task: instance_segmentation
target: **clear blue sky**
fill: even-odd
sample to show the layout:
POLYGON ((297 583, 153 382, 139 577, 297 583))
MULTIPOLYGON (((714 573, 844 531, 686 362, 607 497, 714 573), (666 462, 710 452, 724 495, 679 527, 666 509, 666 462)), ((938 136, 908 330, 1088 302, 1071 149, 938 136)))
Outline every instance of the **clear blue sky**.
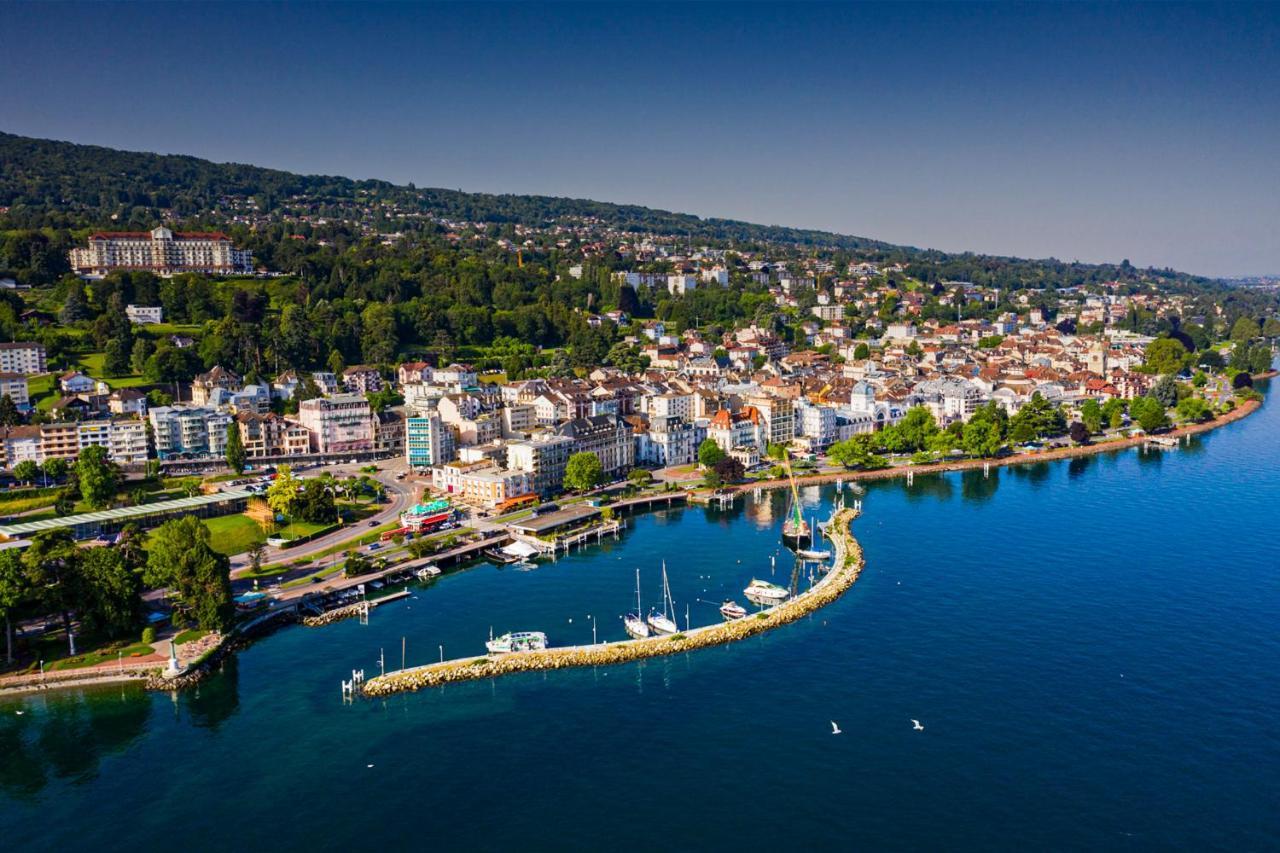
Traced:
POLYGON ((1280 272, 1280 5, 786 5, 343 5, 39 4, 0 7, 0 129, 23 134, 317 172, 473 190, 584 197, 762 222, 821 228, 941 249, 1169 266, 1212 275, 1280 272))

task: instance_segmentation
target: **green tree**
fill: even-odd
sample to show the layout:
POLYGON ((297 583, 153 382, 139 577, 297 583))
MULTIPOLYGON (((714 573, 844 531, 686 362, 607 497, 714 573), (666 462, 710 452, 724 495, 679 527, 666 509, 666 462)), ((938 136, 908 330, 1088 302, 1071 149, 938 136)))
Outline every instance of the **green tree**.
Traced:
POLYGON ((339 519, 332 489, 325 482, 318 478, 311 478, 303 482, 303 486, 295 502, 296 514, 305 521, 315 524, 331 524, 339 519))
POLYGON ((1162 374, 1177 374, 1183 369, 1187 355, 1187 350, 1181 341, 1173 338, 1160 338, 1153 341, 1146 349, 1144 369, 1151 373, 1162 374))
POLYGON ((1261 330, 1262 335, 1269 338, 1275 338, 1280 337, 1280 319, 1273 317, 1268 317, 1262 325, 1261 330))
POLYGON ((89 632, 115 637, 133 633, 140 622, 142 610, 139 577, 127 564, 124 553, 114 548, 89 548, 82 553, 80 567, 80 586, 77 609, 83 624, 89 632))
POLYGON ((1163 407, 1168 408, 1176 405, 1178 398, 1178 384, 1172 375, 1164 375, 1151 388, 1150 396, 1158 401, 1163 407))
POLYGON ((1176 411, 1179 418, 1186 422, 1199 422, 1209 419, 1212 415, 1212 410, 1206 401, 1200 397, 1190 396, 1179 401, 1176 406, 1176 411))
POLYGON ((698 452, 698 461, 701 466, 708 469, 713 468, 715 464, 725 457, 725 453, 713 439, 707 438, 699 445, 698 452))
POLYGON ((147 540, 148 554, 144 577, 147 584, 155 588, 168 588, 175 591, 185 612, 196 625, 205 630, 223 630, 230 626, 234 611, 231 593, 229 560, 211 548, 209 529, 193 515, 167 521, 151 532, 147 540))
POLYGON ((866 342, 860 342, 855 348, 853 356, 854 360, 865 360, 870 358, 870 349, 866 342))
POLYGON ((277 467, 276 477, 267 490, 266 497, 267 504, 276 516, 283 516, 287 518, 292 516, 294 504, 297 499, 300 482, 292 473, 290 466, 283 464, 277 467))
POLYGON ((21 422, 22 416, 13 400, 8 394, 4 394, 0 399, 0 425, 7 426, 13 426, 21 422))
POLYGON ((1260 336, 1262 331, 1257 322, 1246 316, 1242 316, 1237 319, 1232 327, 1230 334, 1231 341, 1244 342, 1260 336))
POLYGON ((1081 405, 1081 414, 1082 422, 1092 435, 1102 432, 1103 414, 1102 406, 1096 398, 1089 398, 1081 405))
POLYGON ((117 493, 120 480, 118 469, 108 458, 108 450, 104 447, 95 445, 85 448, 80 454, 76 466, 76 475, 81 496, 90 507, 99 508, 107 506, 117 493))
POLYGON ((569 459, 566 468, 564 478, 564 486, 567 490, 585 492, 594 488, 603 482, 603 469, 599 458, 595 453, 587 451, 573 454, 569 459))
POLYGON ((1126 410, 1126 404, 1124 400, 1117 398, 1110 398, 1101 406, 1101 412, 1103 420, 1108 424, 1111 429, 1119 429, 1123 422, 1123 416, 1126 410))
POLYGON ((20 556, 20 552, 16 549, 11 548, 0 551, 0 614, 4 616, 6 644, 6 661, 11 664, 14 660, 12 618, 17 608, 25 599, 28 593, 28 587, 20 556))
POLYGON ((1130 413, 1132 417, 1146 433, 1150 433, 1169 425, 1165 407, 1157 400, 1149 396, 1144 396, 1133 399, 1130 404, 1130 413))
POLYGON ((233 419, 227 426, 225 448, 225 458, 228 465, 236 474, 242 474, 246 466, 246 452, 241 437, 238 421, 233 419))
POLYGON ((60 480, 66 477, 69 472, 70 466, 65 458, 54 457, 45 460, 42 466, 43 473, 51 480, 60 480))
POLYGON ((653 482, 653 476, 649 471, 643 468, 634 468, 628 474, 628 480, 635 485, 642 487, 646 486, 653 482))
POLYGON ((103 370, 104 375, 109 378, 129 375, 131 368, 131 357, 130 348, 127 340, 122 338, 113 338, 107 341, 104 351, 103 370))
POLYGON ((997 455, 1003 445, 1003 439, 999 423, 991 419, 971 419, 964 427, 961 445, 963 450, 971 456, 987 458, 997 455))
POLYGON ((16 464, 13 468, 12 472, 14 477, 19 481, 29 484, 33 482, 39 473, 39 467, 35 461, 27 459, 16 464))
POLYGON ((71 612, 77 605, 78 572, 81 553, 67 529, 40 531, 31 538, 31 543, 22 554, 21 559, 28 584, 36 593, 42 606, 60 616, 68 642, 69 654, 76 654, 71 612))

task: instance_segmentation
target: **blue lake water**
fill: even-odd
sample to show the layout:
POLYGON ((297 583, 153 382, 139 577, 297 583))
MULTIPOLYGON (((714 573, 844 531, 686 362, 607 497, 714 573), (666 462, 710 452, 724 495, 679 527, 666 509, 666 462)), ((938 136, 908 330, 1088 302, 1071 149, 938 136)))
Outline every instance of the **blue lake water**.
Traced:
MULTIPOLYGON (((755 576, 788 583, 791 567, 777 541, 786 496, 766 495, 729 511, 688 508, 635 517, 624 535, 527 573, 484 566, 444 577, 409 600, 377 609, 367 626, 351 621, 322 629, 287 628, 244 651, 198 690, 173 697, 120 688, 48 695, 0 705, 0 848, 17 850, 266 849, 365 847, 489 850, 597 850, 633 844, 691 849, 1275 849, 1280 840, 1280 552, 1272 524, 1280 496, 1280 407, 1272 403, 1254 415, 1166 454, 1131 451, 1061 462, 869 485, 855 533, 866 549, 867 569, 848 595, 809 619, 739 644, 635 665, 528 675, 344 705, 338 683, 355 668, 399 667, 403 637, 408 664, 480 652, 489 630, 544 629, 554 644, 589 643, 594 615, 600 640, 623 638, 619 615, 634 605, 635 568, 641 568, 645 604, 659 604, 664 559, 681 621, 716 622, 716 606, 755 576)), ((826 517, 835 489, 806 490, 807 511, 826 517)))

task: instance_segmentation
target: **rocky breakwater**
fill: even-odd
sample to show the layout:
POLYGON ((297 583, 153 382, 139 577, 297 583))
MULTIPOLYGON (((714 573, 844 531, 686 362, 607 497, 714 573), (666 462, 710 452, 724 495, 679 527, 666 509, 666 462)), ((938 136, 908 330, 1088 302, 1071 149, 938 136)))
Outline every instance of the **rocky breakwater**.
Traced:
POLYGON ((557 648, 504 655, 458 659, 405 670, 373 678, 363 685, 363 696, 376 697, 465 681, 491 678, 514 673, 617 664, 653 657, 680 653, 741 640, 802 618, 836 600, 857 581, 864 564, 861 548, 848 527, 857 514, 854 509, 842 509, 834 516, 830 527, 835 556, 834 567, 812 588, 777 606, 743 618, 668 636, 576 647, 557 648))
POLYGON ((300 620, 301 624, 308 627, 322 627, 345 619, 367 614, 370 605, 363 601, 329 610, 320 615, 304 617, 300 620))

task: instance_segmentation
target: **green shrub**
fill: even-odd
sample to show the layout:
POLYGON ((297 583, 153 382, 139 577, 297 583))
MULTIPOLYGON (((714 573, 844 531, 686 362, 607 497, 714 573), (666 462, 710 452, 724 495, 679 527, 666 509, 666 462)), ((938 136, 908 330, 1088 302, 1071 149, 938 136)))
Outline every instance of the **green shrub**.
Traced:
POLYGON ((141 637, 141 642, 148 644, 152 644, 155 642, 156 634, 155 627, 149 626, 143 629, 141 637))

